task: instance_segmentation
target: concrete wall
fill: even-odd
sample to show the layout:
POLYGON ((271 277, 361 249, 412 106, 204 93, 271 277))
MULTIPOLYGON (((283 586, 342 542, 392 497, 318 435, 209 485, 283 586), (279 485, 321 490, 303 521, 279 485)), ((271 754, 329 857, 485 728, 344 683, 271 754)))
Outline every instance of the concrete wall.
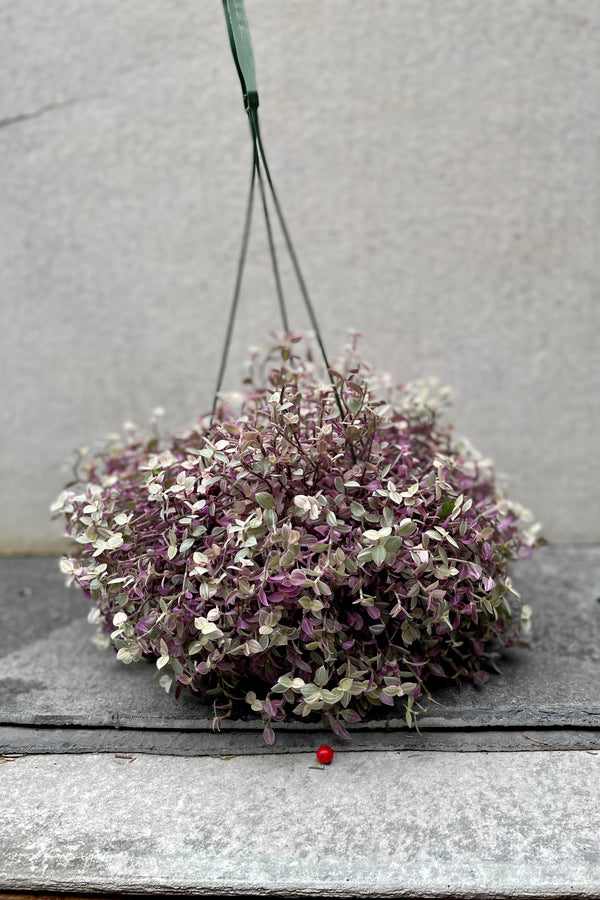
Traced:
MULTIPOLYGON (((536 511, 550 540, 600 541, 597 454, 600 446, 599 277, 600 2, 591 0, 247 0, 261 95, 262 128, 276 181, 331 350, 341 343, 348 324, 365 332, 364 351, 400 380, 434 374, 455 388, 454 423, 512 476, 511 493, 536 511)), ((169 425, 183 425, 209 405, 234 276, 250 163, 248 134, 220 2, 187 0, 0 0, 0 98, 1 482, 1 552, 52 552, 60 546, 61 528, 48 520, 47 508, 67 477, 62 465, 72 449, 119 428, 124 418, 144 422, 159 403, 167 408, 169 425)), ((263 231, 258 228, 233 349, 238 358, 275 319, 276 308, 263 231)))

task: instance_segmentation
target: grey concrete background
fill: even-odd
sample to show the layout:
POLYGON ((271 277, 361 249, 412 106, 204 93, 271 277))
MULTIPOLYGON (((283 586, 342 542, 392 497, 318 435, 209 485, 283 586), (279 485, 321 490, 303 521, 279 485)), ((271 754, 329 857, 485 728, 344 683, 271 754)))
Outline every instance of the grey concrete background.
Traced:
MULTIPOLYGON (((597 354, 599 265, 600 5, 596 0, 294 0, 247 0, 257 62, 263 130, 272 169, 332 353, 351 324, 365 333, 364 352, 400 381, 435 374, 455 389, 454 423, 512 476, 511 493, 533 509, 553 541, 600 541, 596 460, 599 442, 600 367, 597 354)), ((47 507, 67 477, 61 467, 72 449, 119 428, 125 418, 145 422, 157 404, 167 407, 170 426, 185 425, 210 402, 236 261, 250 162, 247 130, 220 4, 187 0, 0 0, 3 51, 0 61, 0 245, 1 347, 0 552, 53 552, 61 546, 61 527, 48 521, 47 507)), ((255 233, 229 381, 234 386, 247 347, 275 322, 275 301, 262 228, 255 233)))

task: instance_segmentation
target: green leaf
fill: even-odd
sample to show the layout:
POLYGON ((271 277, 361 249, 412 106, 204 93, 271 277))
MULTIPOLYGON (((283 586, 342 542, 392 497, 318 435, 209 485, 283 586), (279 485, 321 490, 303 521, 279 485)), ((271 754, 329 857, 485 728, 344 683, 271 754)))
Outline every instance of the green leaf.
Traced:
POLYGON ((357 558, 357 563, 362 564, 366 562, 371 561, 373 557, 371 548, 365 548, 358 553, 357 558))
POLYGON ((361 400, 356 397, 350 397, 347 401, 347 405, 350 411, 354 417, 358 413, 362 406, 361 400))
POLYGON ((416 531, 417 527, 416 523, 409 519, 403 519, 398 528, 397 533, 400 536, 408 536, 412 534, 416 531))
POLYGON ((254 495, 256 500, 260 506, 266 509, 275 509, 275 503, 273 498, 271 494, 267 492, 258 492, 254 495))
POLYGON ((317 685, 321 687, 328 683, 329 678, 326 667, 322 666, 317 669, 314 676, 314 680, 317 685))
POLYGON ((266 508, 263 518, 264 523, 267 527, 272 528, 276 524, 277 520, 277 515, 274 509, 270 508, 266 508))
POLYGON ((329 704, 333 704, 338 703, 339 697, 327 689, 322 689, 322 697, 325 702, 329 704))
POLYGON ((326 551, 329 547, 329 542, 320 542, 310 546, 308 549, 312 552, 316 553, 326 551))
POLYGON ((394 513, 391 508, 386 506, 383 511, 383 515, 381 525, 384 526, 393 526, 394 520, 394 513))
POLYGON ((376 545, 372 551, 372 556, 373 562, 377 565, 381 565, 384 561, 386 557, 386 548, 382 545, 376 545))
POLYGON ((387 553, 395 554, 401 547, 403 542, 402 537, 398 536, 392 536, 383 540, 383 544, 385 547, 387 553))
POLYGON ((302 696, 306 699, 313 697, 320 696, 320 691, 316 684, 308 684, 301 687, 301 692, 302 696))
POLYGON ((440 510, 440 517, 443 521, 452 513, 454 506, 454 500, 449 499, 444 502, 440 510))

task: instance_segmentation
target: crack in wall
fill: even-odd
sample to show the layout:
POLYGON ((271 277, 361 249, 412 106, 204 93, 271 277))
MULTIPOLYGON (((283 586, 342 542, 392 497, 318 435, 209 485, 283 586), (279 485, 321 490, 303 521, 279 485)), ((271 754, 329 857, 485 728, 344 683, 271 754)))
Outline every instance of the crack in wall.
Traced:
POLYGON ((80 98, 72 98, 64 101, 47 104, 34 111, 20 113, 6 118, 0 119, 0 129, 9 127, 42 117, 52 112, 63 109, 85 102, 90 99, 96 99, 93 97, 82 97, 80 98))

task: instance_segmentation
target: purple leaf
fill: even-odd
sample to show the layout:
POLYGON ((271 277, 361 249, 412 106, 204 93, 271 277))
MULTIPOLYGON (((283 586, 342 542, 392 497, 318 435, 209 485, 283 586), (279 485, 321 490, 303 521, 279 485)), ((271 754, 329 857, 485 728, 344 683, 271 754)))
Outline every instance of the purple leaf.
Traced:
POLYGON ((290 582, 295 585, 300 585, 305 583, 306 579, 305 573, 302 570, 296 569, 290 573, 289 578, 290 582))
POLYGON ((275 733, 273 729, 269 724, 263 729, 263 736, 264 740, 267 745, 272 746, 275 742, 275 733))

